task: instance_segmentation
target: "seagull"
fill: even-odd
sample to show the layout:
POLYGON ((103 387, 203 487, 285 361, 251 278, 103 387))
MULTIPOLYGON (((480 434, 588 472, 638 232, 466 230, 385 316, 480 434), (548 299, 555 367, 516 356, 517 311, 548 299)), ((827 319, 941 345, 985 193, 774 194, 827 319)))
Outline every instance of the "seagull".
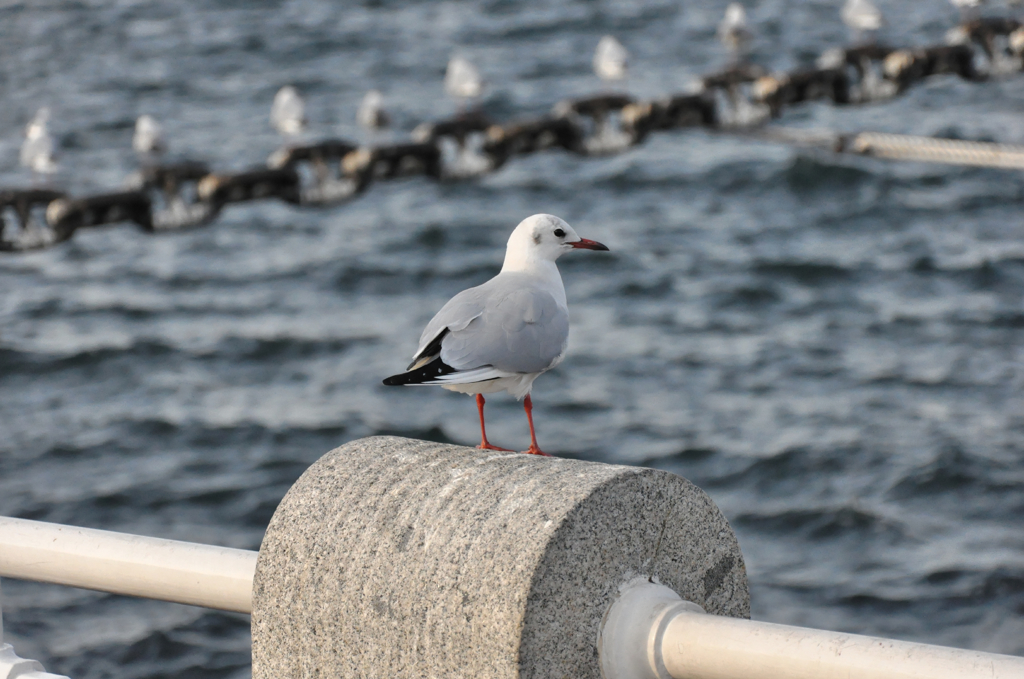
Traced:
POLYGON ((870 0, 847 0, 841 11, 842 20, 854 32, 856 41, 864 33, 869 34, 881 28, 883 21, 882 14, 870 0))
POLYGON ((745 51, 753 35, 748 26, 744 8, 738 1, 728 5, 724 16, 718 28, 718 38, 734 55, 739 56, 745 51))
POLYGON ((613 36, 607 35, 601 38, 594 53, 593 62, 594 71, 602 80, 609 81, 622 80, 626 77, 629 54, 625 47, 613 36))
POLYGON ((461 103, 481 95, 483 88, 483 81, 476 67, 468 60, 460 56, 456 56, 451 58, 447 66, 444 82, 444 87, 446 92, 461 103))
POLYGON ((974 18, 981 6, 985 4, 985 0, 950 0, 951 4, 961 11, 961 21, 966 22, 974 18))
POLYGON ((43 107, 38 110, 25 129, 25 138, 20 151, 20 163, 24 166, 30 168, 34 173, 45 174, 53 174, 57 169, 54 152, 55 144, 47 129, 50 112, 49 107, 43 107))
POLYGON ((149 115, 138 116, 132 141, 132 145, 135 152, 144 157, 150 157, 157 156, 166 150, 162 127, 156 119, 149 115))
POLYGON ((360 125, 370 130, 374 130, 387 127, 390 123, 390 118, 387 112, 383 107, 383 96, 379 90, 371 90, 366 93, 357 112, 357 120, 360 125))
POLYGON ((287 137, 298 136, 306 127, 305 103, 294 86, 283 86, 276 94, 271 109, 270 119, 274 127, 283 135, 287 137))
POLYGON ((565 221, 553 215, 537 214, 523 220, 512 233, 508 241, 503 267, 498 275, 481 285, 461 292, 444 305, 421 333, 419 346, 406 372, 384 379, 384 385, 438 385, 449 390, 476 395, 482 437, 479 449, 504 450, 488 443, 484 420, 484 394, 506 391, 518 399, 523 399, 531 436, 530 454, 545 455, 538 446, 533 425, 531 391, 534 380, 544 372, 558 365, 565 353, 569 328, 569 319, 565 292, 555 260, 572 249, 609 250, 604 244, 579 237, 565 221))

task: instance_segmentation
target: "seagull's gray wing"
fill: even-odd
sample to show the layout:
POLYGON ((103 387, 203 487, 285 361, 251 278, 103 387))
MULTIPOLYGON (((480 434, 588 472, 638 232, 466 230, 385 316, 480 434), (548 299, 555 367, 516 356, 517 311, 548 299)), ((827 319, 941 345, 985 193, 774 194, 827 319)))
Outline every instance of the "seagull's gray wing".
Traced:
POLYGON ((421 335, 418 348, 408 369, 411 370, 432 360, 440 353, 441 341, 450 332, 462 330, 485 311, 487 294, 483 289, 485 284, 461 292, 447 302, 428 324, 421 335))
POLYGON ((461 329, 448 326, 449 332, 440 341, 440 355, 443 362, 461 372, 487 366, 505 373, 516 374, 541 372, 551 367, 563 353, 567 342, 569 326, 568 312, 552 295, 529 279, 524 281, 521 276, 498 276, 480 287, 482 307, 461 329))
POLYGON ((25 140, 22 145, 20 153, 20 161, 22 165, 30 167, 34 169, 37 165, 45 165, 53 155, 54 143, 52 138, 47 134, 34 138, 25 140))

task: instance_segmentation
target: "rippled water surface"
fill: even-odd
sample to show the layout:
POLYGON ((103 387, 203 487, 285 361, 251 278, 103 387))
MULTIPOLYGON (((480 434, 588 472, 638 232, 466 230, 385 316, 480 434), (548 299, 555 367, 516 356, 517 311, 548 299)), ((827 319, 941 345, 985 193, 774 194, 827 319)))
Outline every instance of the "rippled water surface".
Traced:
MULTIPOLYGON (((510 229, 529 213, 552 212, 613 249, 610 254, 573 253, 560 260, 573 322, 568 359, 535 385, 536 416, 541 445, 555 454, 668 469, 705 487, 738 531, 750 574, 755 618, 1024 655, 1024 242, 1021 238, 1024 186, 1018 173, 851 159, 687 131, 658 136, 620 156, 586 160, 555 152, 522 159, 479 181, 441 185, 420 179, 377 185, 358 201, 332 210, 300 210, 270 202, 228 209, 211 228, 150 238, 127 226, 85 233, 54 250, 0 257, 0 514, 255 549, 278 501, 301 472, 323 453, 353 438, 385 432, 472 445, 478 436, 475 409, 468 397, 436 390, 384 388, 379 380, 403 368, 423 325, 450 296, 497 273, 510 229)), ((634 55, 628 89, 640 97, 677 91, 726 60, 713 35, 725 3, 376 3, 347 7, 308 2, 36 3, 0 7, 0 183, 26 184, 16 164, 20 130, 38 105, 50 105, 62 155, 58 184, 78 193, 115 188, 134 164, 129 141, 135 116, 148 112, 163 121, 174 152, 232 170, 261 163, 279 142, 266 119, 275 90, 291 82, 307 96, 312 138, 338 135, 366 141, 353 119, 364 90, 382 88, 404 135, 414 124, 454 112, 441 90, 442 69, 453 50, 474 59, 490 82, 483 107, 497 119, 536 115, 562 97, 600 91, 589 60, 600 35, 615 33, 634 55)), ((71 677, 243 677, 249 674, 248 617, 56 587, 4 581, 5 630, 19 652, 71 677)), ((785 115, 789 124, 1024 141, 1024 78, 979 85, 939 77, 891 103, 851 111, 816 104, 785 115)), ((836 3, 747 2, 758 36, 754 58, 773 68, 792 68, 845 38, 836 3)), ((956 16, 946 2, 884 3, 890 42, 919 45, 939 41, 956 16)), ((489 400, 490 432, 496 444, 525 448, 529 439, 519 403, 500 395, 489 400)))

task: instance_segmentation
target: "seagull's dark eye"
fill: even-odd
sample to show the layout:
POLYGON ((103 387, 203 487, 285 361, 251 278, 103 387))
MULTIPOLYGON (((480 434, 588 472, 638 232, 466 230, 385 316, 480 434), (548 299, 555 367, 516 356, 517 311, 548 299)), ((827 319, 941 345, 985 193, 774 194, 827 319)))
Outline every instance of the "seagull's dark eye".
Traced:
POLYGON ((560 228, 554 230, 554 232, 553 232, 556 237, 561 238, 565 236, 565 231, 560 228))

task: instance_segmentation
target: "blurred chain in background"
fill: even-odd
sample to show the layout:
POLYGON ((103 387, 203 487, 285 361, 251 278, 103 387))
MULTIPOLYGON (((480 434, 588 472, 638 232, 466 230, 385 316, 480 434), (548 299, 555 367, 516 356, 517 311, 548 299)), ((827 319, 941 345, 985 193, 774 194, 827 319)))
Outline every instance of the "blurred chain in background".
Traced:
MULTIPOLYGON (((695 92, 644 101, 619 92, 559 102, 547 117, 498 124, 470 106, 484 86, 473 64, 458 56, 450 61, 444 89, 460 102, 460 113, 451 119, 418 125, 408 143, 362 146, 339 138, 301 145, 293 142, 306 125, 304 103, 294 87, 283 87, 273 102, 270 120, 286 139, 286 145, 271 155, 266 166, 235 174, 219 174, 200 162, 162 163, 159 156, 166 147, 159 124, 149 116, 139 117, 133 145, 143 165, 119 191, 75 198, 44 184, 32 188, 0 190, 0 251, 19 252, 49 247, 70 239, 78 230, 128 222, 150 234, 209 225, 228 204, 273 199, 303 207, 337 206, 360 195, 375 182, 420 175, 443 181, 468 179, 498 170, 513 157, 558 148, 584 157, 619 153, 646 140, 651 133, 695 127, 748 135, 767 140, 885 158, 1024 169, 1024 147, 863 132, 848 134, 767 126, 787 108, 811 101, 826 101, 842 107, 892 99, 932 76, 952 75, 975 83, 1024 71, 1024 27, 1018 20, 1000 17, 970 18, 949 32, 945 44, 919 48, 892 48, 871 41, 871 33, 881 24, 872 5, 862 0, 849 3, 842 16, 856 34, 857 46, 826 51, 813 67, 773 74, 744 58, 750 34, 741 5, 730 5, 718 35, 734 56, 728 68, 702 78, 695 92)), ((38 180, 55 169, 54 144, 46 129, 49 111, 42 108, 28 126, 20 160, 38 180)), ((628 51, 610 35, 600 41, 594 57, 594 71, 607 82, 621 80, 627 71, 628 51)), ((368 93, 359 110, 359 122, 369 128, 385 126, 389 120, 378 91, 368 93)))

